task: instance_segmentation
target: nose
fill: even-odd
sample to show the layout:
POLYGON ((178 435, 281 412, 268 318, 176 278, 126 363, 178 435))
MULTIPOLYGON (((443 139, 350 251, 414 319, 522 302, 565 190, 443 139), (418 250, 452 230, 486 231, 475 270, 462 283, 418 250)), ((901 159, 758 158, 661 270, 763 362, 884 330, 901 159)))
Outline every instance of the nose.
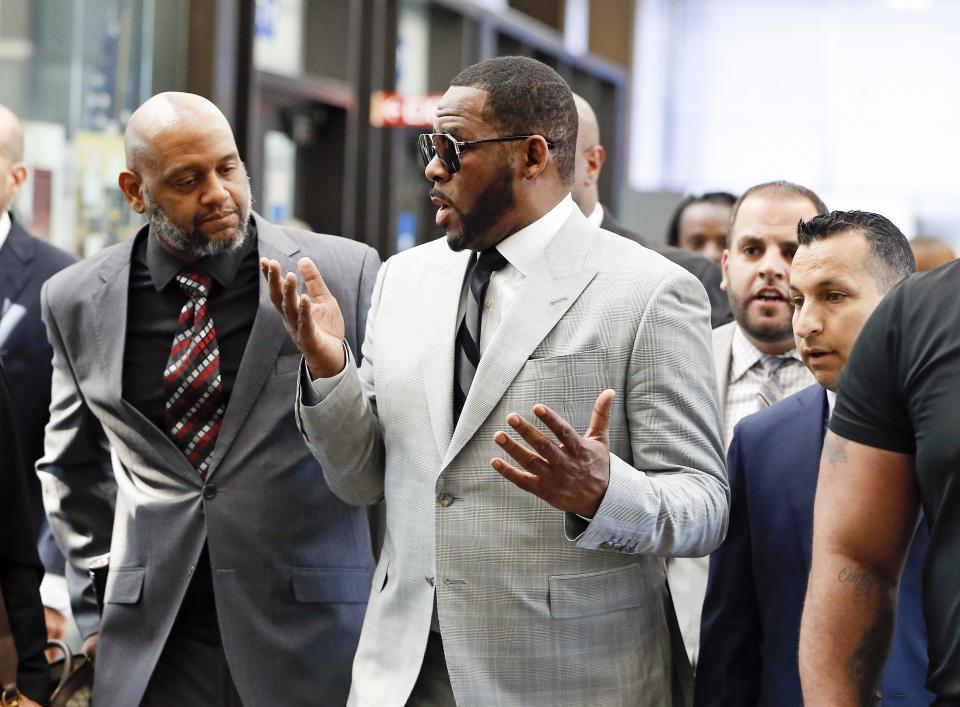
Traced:
POLYGON ((758 274, 767 282, 774 282, 778 280, 788 280, 790 269, 790 262, 786 260, 779 250, 775 248, 767 248, 758 266, 758 274))
POLYGON ((425 177, 432 182, 443 182, 448 180, 450 175, 436 154, 434 154, 426 166, 424 170, 425 177))
POLYGON ((208 177, 204 186, 204 190, 201 196, 201 203, 205 204, 219 204, 231 198, 230 192, 226 187, 218 174, 214 173, 208 177))
POLYGON ((822 333, 823 327, 822 318, 818 309, 815 303, 808 300, 803 303, 800 308, 794 309, 793 322, 793 329, 796 338, 800 340, 822 333))
POLYGON ((718 263, 721 261, 722 254, 725 249, 713 241, 708 241, 704 246, 701 252, 705 257, 718 263))

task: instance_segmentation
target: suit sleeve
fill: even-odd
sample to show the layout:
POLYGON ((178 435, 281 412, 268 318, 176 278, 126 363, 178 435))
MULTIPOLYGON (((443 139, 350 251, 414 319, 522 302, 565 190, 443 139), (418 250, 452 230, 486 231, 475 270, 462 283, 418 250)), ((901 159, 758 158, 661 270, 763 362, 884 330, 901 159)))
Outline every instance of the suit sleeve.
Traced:
POLYGON ((90 560, 110 551, 116 492, 108 444, 102 428, 84 400, 50 303, 49 282, 41 293, 42 312, 53 354, 53 369, 50 416, 45 432, 45 454, 36 464, 43 491, 44 503, 52 532, 67 559, 67 577, 74 616, 83 638, 99 631, 99 617, 92 585, 87 573, 90 560))
POLYGON ((316 401, 302 386, 307 376, 300 372, 297 397, 297 422, 307 446, 320 463, 328 486, 344 502, 355 505, 373 505, 384 498, 384 446, 376 414, 374 347, 377 312, 389 261, 380 268, 369 300, 371 304, 365 323, 366 328, 362 348, 362 365, 358 368, 352 353, 348 352, 344 375, 334 389, 320 401, 316 401))
POLYGON ((644 306, 627 370, 623 404, 628 428, 632 459, 622 459, 611 453, 609 485, 595 517, 585 526, 575 515, 567 514, 567 533, 580 547, 665 556, 690 557, 706 555, 720 544, 726 531, 729 506, 729 490, 725 474, 707 300, 699 282, 688 272, 673 268, 644 306))
POLYGON ((696 676, 695 707, 723 706, 728 707, 757 705, 759 700, 762 631, 753 575, 752 547, 749 531, 749 512, 743 466, 740 453, 741 434, 738 426, 733 438, 728 458, 728 467, 731 495, 731 508, 728 534, 723 543, 710 557, 709 576, 701 623, 699 667, 696 676))

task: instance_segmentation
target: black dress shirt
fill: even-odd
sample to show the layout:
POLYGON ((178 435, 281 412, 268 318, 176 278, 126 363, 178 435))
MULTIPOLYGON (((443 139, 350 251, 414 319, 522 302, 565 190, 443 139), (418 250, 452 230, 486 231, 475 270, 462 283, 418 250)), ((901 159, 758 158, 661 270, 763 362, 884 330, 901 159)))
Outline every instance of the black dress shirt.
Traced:
MULTIPOLYGON (((163 374, 178 325, 179 315, 188 298, 174 279, 181 270, 186 269, 211 277, 212 285, 207 305, 215 328, 220 354, 220 367, 224 398, 224 406, 228 404, 258 307, 260 274, 256 229, 251 219, 245 242, 239 250, 206 257, 194 263, 184 263, 163 249, 154 234, 147 228, 138 234, 132 256, 129 285, 126 339, 123 360, 122 396, 169 437, 163 418, 166 397, 163 374)), ((219 643, 219 638, 208 549, 205 543, 173 629, 212 644, 219 643)))
POLYGON ((129 288, 126 341, 124 350, 122 396, 159 428, 168 434, 163 418, 166 396, 163 374, 178 325, 179 315, 188 298, 174 279, 181 270, 186 269, 209 276, 213 283, 208 303, 220 352, 220 367, 225 406, 229 400, 257 310, 259 294, 259 269, 255 227, 251 221, 244 244, 239 250, 207 257, 191 264, 184 263, 163 249, 149 228, 138 234, 132 257, 129 288))

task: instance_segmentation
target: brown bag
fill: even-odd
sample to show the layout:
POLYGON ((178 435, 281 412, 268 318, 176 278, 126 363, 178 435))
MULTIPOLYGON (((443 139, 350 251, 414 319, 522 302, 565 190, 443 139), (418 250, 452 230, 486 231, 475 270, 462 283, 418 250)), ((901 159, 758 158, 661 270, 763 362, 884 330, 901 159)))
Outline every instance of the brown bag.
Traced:
POLYGON ((63 658, 60 662, 59 682, 51 697, 50 707, 89 707, 92 703, 92 692, 94 676, 93 663, 88 656, 82 653, 75 655, 67 645, 60 641, 54 640, 48 640, 48 647, 57 649, 63 653, 63 658))

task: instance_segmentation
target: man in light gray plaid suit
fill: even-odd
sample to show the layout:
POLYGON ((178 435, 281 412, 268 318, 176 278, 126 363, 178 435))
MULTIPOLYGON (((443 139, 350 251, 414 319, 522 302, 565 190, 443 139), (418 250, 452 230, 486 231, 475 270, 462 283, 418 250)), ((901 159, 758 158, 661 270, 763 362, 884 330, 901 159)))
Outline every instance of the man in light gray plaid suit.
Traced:
POLYGON ((289 331, 305 357, 296 416, 333 492, 355 505, 386 499, 386 534, 353 671, 350 705, 676 705, 674 622, 666 587, 663 556, 706 555, 726 533, 728 497, 710 345, 709 305, 703 288, 692 275, 646 248, 589 224, 570 199, 578 116, 569 87, 554 71, 533 59, 506 57, 471 66, 456 77, 437 108, 436 132, 419 138, 439 224, 447 236, 391 258, 378 273, 360 367, 344 345, 339 307, 309 259, 298 263, 308 294, 298 294, 298 278, 268 259, 260 263, 289 331))

